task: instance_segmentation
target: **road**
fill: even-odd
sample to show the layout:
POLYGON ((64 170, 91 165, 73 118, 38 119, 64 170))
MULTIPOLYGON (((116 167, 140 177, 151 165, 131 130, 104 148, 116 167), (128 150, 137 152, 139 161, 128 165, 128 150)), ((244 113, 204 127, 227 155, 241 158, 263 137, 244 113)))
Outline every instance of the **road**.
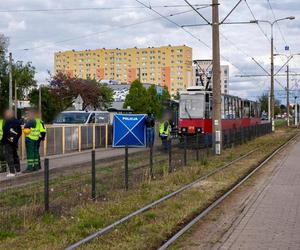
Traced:
POLYGON ((285 249, 300 250, 300 152, 300 139, 279 154, 271 163, 264 167, 256 177, 237 191, 230 197, 217 209, 202 222, 193 229, 191 233, 182 239, 179 249, 190 249, 237 250, 262 250, 267 249, 272 250, 276 249, 281 250, 285 249))

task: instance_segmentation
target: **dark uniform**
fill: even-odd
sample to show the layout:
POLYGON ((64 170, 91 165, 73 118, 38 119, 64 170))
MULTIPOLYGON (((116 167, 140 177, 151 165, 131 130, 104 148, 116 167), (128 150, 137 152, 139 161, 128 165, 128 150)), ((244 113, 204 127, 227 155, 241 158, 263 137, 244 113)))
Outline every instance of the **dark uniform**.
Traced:
POLYGON ((9 168, 10 173, 13 174, 16 172, 20 172, 20 162, 18 154, 18 141, 22 134, 22 130, 20 121, 15 118, 11 118, 13 119, 6 120, 4 121, 2 142, 5 161, 6 161, 9 168))

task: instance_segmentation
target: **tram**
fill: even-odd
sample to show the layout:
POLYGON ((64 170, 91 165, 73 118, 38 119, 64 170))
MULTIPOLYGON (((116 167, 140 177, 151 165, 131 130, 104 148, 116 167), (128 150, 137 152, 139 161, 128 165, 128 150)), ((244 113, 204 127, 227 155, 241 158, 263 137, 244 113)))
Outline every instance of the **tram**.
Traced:
MULTIPOLYGON (((207 135, 211 139, 212 131, 212 91, 208 91, 202 86, 197 86, 186 89, 188 90, 181 93, 179 104, 179 122, 178 131, 179 135, 186 135, 190 136, 198 134, 207 135)), ((232 129, 234 130, 243 127, 248 127, 261 124, 260 113, 260 105, 256 102, 234 96, 223 94, 222 97, 221 113, 222 117, 222 128, 224 131, 232 129)))

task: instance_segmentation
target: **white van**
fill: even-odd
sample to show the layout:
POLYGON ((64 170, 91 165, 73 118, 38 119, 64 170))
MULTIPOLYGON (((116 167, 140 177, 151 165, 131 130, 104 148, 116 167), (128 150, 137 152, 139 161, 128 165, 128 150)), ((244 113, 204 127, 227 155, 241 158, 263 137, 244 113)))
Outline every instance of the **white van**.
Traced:
POLYGON ((53 125, 78 125, 97 124, 108 124, 110 123, 110 119, 109 112, 105 111, 63 111, 65 112, 61 112, 55 119, 54 118, 53 125))

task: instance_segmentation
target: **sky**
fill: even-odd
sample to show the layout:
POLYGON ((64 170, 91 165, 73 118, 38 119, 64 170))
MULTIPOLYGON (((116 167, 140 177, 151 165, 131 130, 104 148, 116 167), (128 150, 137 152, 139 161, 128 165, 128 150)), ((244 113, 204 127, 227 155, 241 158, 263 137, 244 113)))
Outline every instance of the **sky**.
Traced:
MULTIPOLYGON (((201 24, 206 22, 182 0, 148 0, 138 0, 151 6, 153 10, 144 7, 135 0, 12 0, 6 1, 2 0, 1 7, 0 32, 10 39, 9 51, 13 53, 14 61, 30 61, 35 66, 37 71, 36 78, 39 84, 46 84, 49 77, 48 71, 53 72, 54 52, 73 49, 78 50, 102 48, 114 48, 141 47, 170 45, 187 45, 193 48, 193 59, 209 59, 213 56, 210 48, 212 43, 210 26, 185 27, 192 36, 176 25, 160 17, 154 10, 165 16, 180 25, 201 24)), ((246 78, 238 75, 257 75, 266 73, 254 62, 253 58, 268 71, 270 70, 270 25, 263 23, 259 25, 255 24, 232 25, 224 24, 220 29, 222 64, 230 65, 230 81, 229 90, 231 94, 254 99, 269 90, 270 84, 270 77, 256 77, 246 78)), ((274 26, 274 32, 276 52, 288 55, 292 53, 300 53, 299 33, 300 29, 300 5, 299 0, 247 0, 243 0, 227 20, 229 22, 241 21, 246 22, 255 19, 272 21, 276 18, 295 16, 296 20, 290 21, 285 20, 274 26), (285 51, 286 44, 290 47, 290 52, 285 51), (254 16, 253 17, 248 7, 249 6, 254 16)), ((211 13, 210 0, 188 0, 192 4, 198 4, 199 12, 211 21, 211 13)), ((286 76, 276 76, 277 82, 275 88, 277 98, 285 103, 285 96, 286 76)), ((224 18, 239 0, 220 0, 220 21, 224 18)), ((291 72, 300 72, 300 56, 295 56, 290 63, 291 72)), ((298 77, 291 75, 291 96, 298 95, 298 77)), ((285 56, 276 56, 275 64, 277 71, 287 60, 285 56)), ((285 75, 285 68, 280 73, 285 75)))

